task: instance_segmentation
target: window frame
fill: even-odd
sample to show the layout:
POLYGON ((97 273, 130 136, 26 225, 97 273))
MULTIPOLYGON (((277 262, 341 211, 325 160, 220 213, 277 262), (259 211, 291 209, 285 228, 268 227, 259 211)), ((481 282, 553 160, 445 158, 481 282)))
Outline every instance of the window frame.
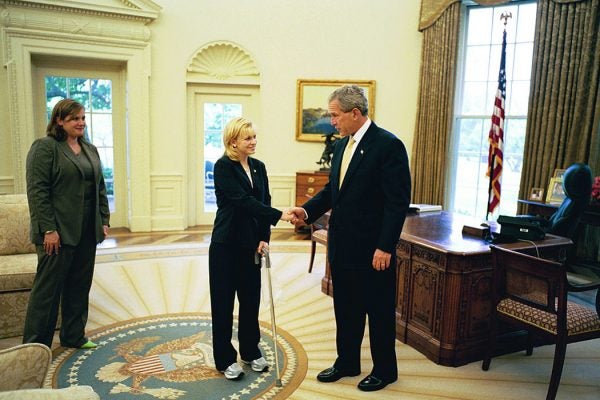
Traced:
MULTIPOLYGON (((450 143, 447 154, 448 164, 445 182, 445 204, 450 212, 458 212, 456 208, 456 183, 459 179, 459 149, 461 137, 461 122, 469 119, 480 120, 484 122, 482 137, 480 153, 477 157, 484 157, 484 149, 488 149, 487 133, 491 125, 492 107, 489 108, 489 114, 471 114, 463 113, 463 105, 468 45, 469 14, 471 9, 496 8, 503 8, 507 6, 520 6, 528 4, 535 4, 536 0, 514 0, 508 3, 492 6, 479 5, 472 1, 462 1, 461 22, 457 55, 457 67, 455 81, 455 90, 450 143)), ((473 217, 485 216, 486 202, 480 203, 479 194, 485 186, 485 201, 489 190, 487 183, 487 178, 484 173, 478 173, 475 191, 477 197, 472 213, 464 214, 473 217)), ((493 100, 497 83, 498 66, 490 66, 488 61, 487 91, 493 82, 495 82, 494 90, 487 93, 486 102, 493 100), (490 72, 494 67, 496 72, 490 72), (494 80, 488 80, 495 76, 494 80)), ((504 123, 504 138, 510 137, 509 123, 524 120, 526 128, 527 114, 510 114, 506 112, 504 123)), ((517 199, 513 204, 508 205, 503 201, 493 214, 497 216, 501 211, 509 214, 514 207, 515 214, 517 208, 519 188, 518 182, 517 187, 510 191, 516 193, 517 199)), ((523 82, 523 79, 513 79, 515 63, 511 62, 510 69, 507 64, 507 91, 512 89, 513 82, 523 82)), ((515 28, 515 37, 512 41, 508 39, 507 47, 512 46, 511 58, 514 58, 516 44, 521 43, 516 40, 517 24, 515 28)), ((511 97, 507 92, 505 111, 509 111, 511 97)), ((506 142, 503 148, 505 164, 511 153, 506 152, 506 142)), ((496 43, 491 37, 488 46, 495 50, 496 43)), ((518 21, 513 14, 513 19, 508 20, 516 25, 518 21)), ((502 186, 504 195, 507 184, 503 182, 502 186)), ((495 60, 490 53, 488 60, 495 60)), ((531 84, 531 72, 527 83, 531 84)), ((527 97, 528 101, 530 97, 530 90, 527 97)), ((510 54, 507 50, 507 59, 510 54)), ((505 176, 503 168, 503 177, 505 176)))

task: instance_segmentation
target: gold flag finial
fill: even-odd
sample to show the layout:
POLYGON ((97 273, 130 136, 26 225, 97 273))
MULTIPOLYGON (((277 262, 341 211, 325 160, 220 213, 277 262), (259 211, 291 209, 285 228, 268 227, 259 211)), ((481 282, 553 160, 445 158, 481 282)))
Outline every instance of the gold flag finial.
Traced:
POLYGON ((509 18, 512 18, 512 13, 510 12, 503 12, 500 17, 501 20, 504 20, 504 25, 506 28, 507 23, 509 18))

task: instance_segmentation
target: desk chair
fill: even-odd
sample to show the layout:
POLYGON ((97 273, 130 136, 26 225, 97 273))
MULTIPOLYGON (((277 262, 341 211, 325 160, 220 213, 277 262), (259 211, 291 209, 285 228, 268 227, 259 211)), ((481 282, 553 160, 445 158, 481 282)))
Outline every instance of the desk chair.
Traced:
POLYGON ((586 291, 600 288, 600 282, 577 284, 570 283, 567 277, 567 269, 565 264, 534 257, 492 245, 491 249, 494 268, 492 299, 492 314, 489 345, 481 368, 488 371, 496 343, 499 321, 528 331, 528 335, 526 355, 531 355, 533 351, 532 335, 538 335, 552 340, 555 344, 554 362, 546 399, 551 400, 555 399, 560 381, 565 357, 567 344, 600 337, 600 318, 597 310, 569 301, 567 295, 569 291, 586 291))
MULTIPOLYGON (((549 217, 547 232, 557 235, 570 238, 571 240, 576 241, 576 233, 580 219, 585 211, 590 201, 593 180, 592 175, 592 171, 588 165, 581 163, 574 163, 567 168, 564 173, 562 185, 566 196, 556 212, 549 217)), ((600 266, 596 261, 577 259, 575 246, 568 254, 568 261, 569 271, 567 276, 571 283, 581 284, 583 282, 589 283, 599 280, 600 266)), ((596 296, 596 305, 600 310, 600 290, 596 296)))
POLYGON ((327 233, 328 235, 327 229, 316 229, 314 225, 311 225, 311 254, 309 267, 308 272, 311 273, 312 271, 316 250, 316 244, 318 243, 327 246, 327 233))
POLYGON ((330 213, 328 212, 312 223, 310 227, 311 231, 311 254, 308 272, 311 273, 313 266, 316 250, 316 244, 318 243, 327 246, 328 225, 330 213))
POLYGON ((592 172, 588 165, 581 163, 574 163, 565 170, 562 183, 565 194, 565 198, 555 213, 549 219, 549 225, 547 232, 553 234, 573 239, 579 221, 590 201, 592 186, 592 172))

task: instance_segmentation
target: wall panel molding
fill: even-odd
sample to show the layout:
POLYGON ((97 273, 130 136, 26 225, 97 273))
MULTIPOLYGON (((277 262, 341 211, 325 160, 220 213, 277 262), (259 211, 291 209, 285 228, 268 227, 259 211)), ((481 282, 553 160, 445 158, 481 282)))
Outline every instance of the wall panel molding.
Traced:
MULTIPOLYGON (((269 175, 269 184, 272 200, 272 207, 282 210, 295 206, 295 189, 296 191, 295 175, 285 174, 279 174, 275 175, 269 175)), ((295 228, 289 223, 280 221, 277 225, 275 229, 280 230, 280 229, 287 230, 292 230, 295 228)))
POLYGON ((183 184, 184 180, 182 174, 153 174, 151 177, 151 194, 152 202, 151 206, 152 222, 152 231, 182 230, 187 228, 186 221, 184 214, 184 196, 183 184))
POLYGON ((14 189, 14 177, 12 176, 0 176, 0 195, 9 194, 14 194, 16 193, 14 189))

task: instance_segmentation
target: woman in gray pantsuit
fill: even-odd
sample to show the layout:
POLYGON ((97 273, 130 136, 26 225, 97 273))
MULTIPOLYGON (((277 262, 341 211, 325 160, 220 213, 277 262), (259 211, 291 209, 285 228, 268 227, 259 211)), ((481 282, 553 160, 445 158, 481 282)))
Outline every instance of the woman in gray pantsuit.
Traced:
POLYGON ((97 346, 84 335, 88 312, 88 300, 94 269, 96 245, 104 240, 108 233, 109 221, 109 207, 99 154, 96 147, 83 138, 86 125, 84 107, 76 101, 64 98, 55 105, 46 132, 47 136, 34 141, 28 154, 26 165, 27 192, 31 222, 31 240, 35 244, 38 257, 37 271, 29 301, 23 336, 23 343, 36 342, 51 346, 58 316, 58 309, 61 304, 61 319, 60 340, 62 347, 93 348, 97 346))

